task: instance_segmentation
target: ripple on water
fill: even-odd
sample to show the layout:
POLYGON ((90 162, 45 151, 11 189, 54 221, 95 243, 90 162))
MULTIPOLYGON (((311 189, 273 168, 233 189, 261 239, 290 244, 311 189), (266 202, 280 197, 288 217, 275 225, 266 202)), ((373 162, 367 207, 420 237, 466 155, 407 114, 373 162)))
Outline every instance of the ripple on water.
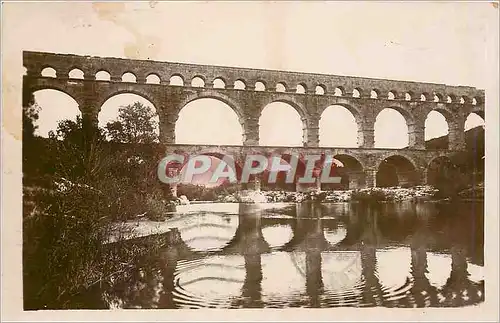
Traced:
MULTIPOLYGON (((239 308, 260 307, 275 308, 298 307, 327 307, 374 306, 397 307, 460 306, 484 302, 484 286, 483 267, 466 261, 465 252, 460 250, 451 256, 448 248, 427 250, 413 246, 404 241, 395 242, 390 240, 375 246, 359 242, 372 234, 378 239, 387 238, 380 236, 380 231, 373 230, 373 221, 364 228, 362 216, 349 216, 339 222, 338 215, 350 212, 344 205, 329 206, 329 212, 338 218, 331 220, 310 218, 297 220, 288 215, 295 211, 291 205, 266 205, 257 222, 260 205, 253 205, 241 207, 249 213, 239 214, 241 210, 239 204, 196 204, 182 207, 167 223, 178 228, 184 241, 192 251, 202 251, 189 258, 177 260, 169 288, 171 301, 179 308, 239 308), (245 239, 264 240, 271 248, 271 252, 250 255, 242 253, 235 247, 235 254, 225 254, 224 248, 231 240, 241 244, 245 239), (308 246, 307 237, 314 242, 320 238, 329 243, 328 252, 308 246), (247 235, 234 240, 237 230, 242 228, 247 235), (292 247, 294 251, 280 251, 285 244, 292 247), (451 279, 452 266, 455 271, 455 278, 451 279), (335 250, 341 241, 342 250, 335 250)), ((143 303, 157 306, 158 290, 165 288, 157 284, 152 301, 143 303)), ((421 234, 425 239, 426 234, 443 235, 430 227, 421 234)), ((392 219, 380 224, 387 226, 399 219, 392 219)), ((396 234, 388 238, 396 239, 400 236, 396 234)), ((129 282, 132 287, 137 283, 129 282)), ((440 236, 445 240, 449 236, 440 236)))

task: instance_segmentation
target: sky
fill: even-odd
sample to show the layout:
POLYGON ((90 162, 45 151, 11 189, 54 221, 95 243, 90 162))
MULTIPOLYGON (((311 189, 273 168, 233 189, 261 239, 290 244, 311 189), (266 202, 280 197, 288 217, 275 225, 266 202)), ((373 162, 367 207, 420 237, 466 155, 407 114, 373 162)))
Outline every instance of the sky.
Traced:
MULTIPOLYGON (((490 3, 464 2, 431 3, 427 2, 239 2, 152 2, 135 3, 4 3, 4 27, 16 31, 5 34, 4 42, 10 45, 4 49, 7 57, 19 55, 21 50, 28 50, 168 61, 284 70, 464 85, 486 88, 484 74, 489 71, 484 46, 489 37, 492 17, 498 15, 490 3)), ((190 103, 182 110, 176 128, 177 143, 242 144, 241 126, 230 107, 216 100, 202 99, 190 103)), ((292 107, 284 103, 272 103, 264 109, 260 121, 260 145, 302 145, 302 124, 298 115, 292 107)), ((353 116, 342 107, 333 106, 326 109, 320 121, 320 146, 356 147, 357 131, 353 116)), ((36 93, 36 100, 41 107, 38 133, 44 136, 56 128, 58 120, 76 117, 79 112, 75 101, 58 91, 44 90, 36 93)), ((407 127, 402 116, 394 110, 386 109, 378 116, 375 126, 375 147, 400 148, 408 144, 407 127)), ((110 99, 103 105, 99 118, 100 126, 116 118, 118 107, 140 101, 153 106, 141 97, 124 94, 110 99)), ((442 136, 448 133, 446 121, 440 113, 431 113, 426 123, 426 139, 442 136)), ((466 129, 483 123, 479 117, 471 115, 466 124, 466 129)), ((24 70, 19 66, 20 76, 24 70)))

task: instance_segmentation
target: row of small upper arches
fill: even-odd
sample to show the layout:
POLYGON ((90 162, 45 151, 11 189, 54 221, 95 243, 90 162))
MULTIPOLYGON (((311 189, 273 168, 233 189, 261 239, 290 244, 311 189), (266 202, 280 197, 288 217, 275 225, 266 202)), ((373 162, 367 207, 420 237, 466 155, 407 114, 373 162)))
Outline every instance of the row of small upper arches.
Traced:
MULTIPOLYGON (((389 91, 385 99, 393 100, 398 99, 409 101, 424 101, 443 102, 450 103, 454 102, 463 104, 468 103, 475 105, 481 102, 479 98, 457 97, 450 95, 445 97, 438 93, 431 95, 426 93, 416 97, 413 93, 409 92, 404 93, 399 99, 398 93, 394 91, 389 91)), ((232 86, 228 86, 222 78, 215 78, 213 82, 213 88, 230 88, 240 90, 244 90, 248 87, 243 80, 236 80, 232 86)), ((342 87, 335 87, 333 94, 335 96, 350 96, 358 98, 362 95, 359 89, 354 89, 352 94, 348 95, 342 87)), ((169 81, 169 85, 178 86, 184 86, 186 85, 183 79, 180 75, 173 75, 169 81)), ((123 82, 137 83, 137 78, 132 72, 125 72, 120 79, 123 82)), ((102 70, 95 73, 95 80, 110 81, 112 76, 107 72, 102 70)), ((145 83, 150 84, 161 84, 160 76, 154 74, 150 74, 145 78, 145 83)), ((69 79, 83 79, 84 75, 83 71, 76 69, 72 69, 68 74, 69 79)), ((191 81, 190 87, 205 87, 205 81, 200 77, 196 76, 191 81)), ((41 75, 45 77, 56 77, 56 72, 52 67, 48 67, 42 70, 41 75)), ((264 82, 258 80, 252 88, 256 91, 264 91, 268 90, 264 82)), ((315 89, 314 93, 318 95, 324 95, 326 92, 326 87, 322 85, 317 85, 315 89)), ((277 92, 289 92, 284 83, 279 82, 274 90, 277 92)), ((306 86, 302 84, 298 84, 295 90, 295 93, 303 94, 307 92, 306 86)), ((385 98, 380 96, 381 92, 375 89, 370 92, 371 99, 385 98)))

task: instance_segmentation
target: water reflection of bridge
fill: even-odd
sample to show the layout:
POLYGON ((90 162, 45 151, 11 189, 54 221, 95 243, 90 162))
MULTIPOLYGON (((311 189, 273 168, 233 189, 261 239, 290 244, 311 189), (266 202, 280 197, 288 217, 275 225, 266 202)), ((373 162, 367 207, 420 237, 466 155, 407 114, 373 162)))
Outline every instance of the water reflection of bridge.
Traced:
MULTIPOLYGON (((429 206, 413 205, 406 212, 415 213, 413 217, 385 218, 381 214, 388 214, 381 207, 369 208, 354 205, 348 214, 333 216, 332 209, 320 204, 299 204, 291 216, 269 217, 269 213, 252 204, 241 204, 238 225, 233 236, 222 249, 207 251, 191 250, 187 244, 180 248, 182 254, 166 250, 160 260, 163 279, 163 300, 176 298, 174 282, 179 259, 201 259, 208 256, 238 255, 244 258, 245 279, 241 281, 241 297, 232 297, 228 307, 265 307, 261 285, 263 280, 262 255, 274 251, 285 251, 291 255, 305 255, 304 261, 298 265, 305 280, 305 297, 283 297, 290 307, 321 307, 326 294, 332 294, 324 284, 324 256, 349 251, 357 256, 342 272, 331 273, 345 279, 355 279, 351 284, 356 291, 343 296, 335 296, 340 304, 344 303, 361 304, 365 306, 409 307, 440 306, 461 306, 478 303, 484 300, 484 281, 477 283, 469 279, 468 260, 470 252, 468 247, 456 239, 450 241, 449 236, 456 226, 447 222, 437 223, 430 215, 429 206), (401 287, 389 291, 379 280, 377 251, 395 244, 410 247, 411 255, 410 275, 401 287), (446 252, 451 255, 451 269, 446 283, 442 286, 435 286, 428 280, 428 253, 435 251, 446 252), (288 225, 291 229, 291 239, 279 246, 272 246, 266 241, 263 229, 277 225, 288 225), (341 227, 346 231, 345 236, 338 241, 329 241, 324 232, 338 231, 341 227), (400 230, 394 234, 394 228, 399 226, 400 230)), ((159 305, 171 307, 174 303, 159 305)))

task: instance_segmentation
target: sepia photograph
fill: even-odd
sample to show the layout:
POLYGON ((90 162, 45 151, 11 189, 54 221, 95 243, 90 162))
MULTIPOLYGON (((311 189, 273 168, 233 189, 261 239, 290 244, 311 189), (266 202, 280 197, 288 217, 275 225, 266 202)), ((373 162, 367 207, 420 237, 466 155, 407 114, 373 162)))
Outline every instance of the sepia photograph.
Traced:
POLYGON ((2 320, 172 320, 177 321, 310 320, 498 320, 498 210, 499 2, 245 1, 30 2, 2 1, 2 320))

